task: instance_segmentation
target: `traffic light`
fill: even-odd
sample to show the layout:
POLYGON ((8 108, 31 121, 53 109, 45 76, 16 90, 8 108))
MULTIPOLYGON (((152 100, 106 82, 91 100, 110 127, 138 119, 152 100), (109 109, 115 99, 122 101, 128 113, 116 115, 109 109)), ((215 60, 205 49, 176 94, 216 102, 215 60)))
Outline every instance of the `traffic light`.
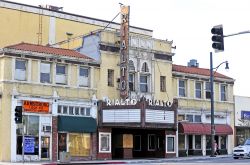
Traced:
POLYGON ((215 49, 215 52, 224 51, 224 41, 223 30, 223 26, 221 25, 216 25, 218 26, 214 26, 211 30, 212 35, 213 34, 212 38, 211 38, 213 42, 212 44, 212 48, 215 49))
POLYGON ((16 106, 15 111, 15 120, 16 124, 21 124, 22 122, 22 106, 16 106))

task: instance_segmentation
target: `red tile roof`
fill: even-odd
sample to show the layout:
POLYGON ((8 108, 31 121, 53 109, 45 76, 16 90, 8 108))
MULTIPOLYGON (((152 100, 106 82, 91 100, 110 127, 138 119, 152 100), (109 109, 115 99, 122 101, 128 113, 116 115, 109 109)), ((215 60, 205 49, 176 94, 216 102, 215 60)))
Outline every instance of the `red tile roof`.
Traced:
MULTIPOLYGON (((172 71, 185 73, 190 74, 200 75, 207 76, 209 77, 210 75, 210 71, 209 69, 201 68, 192 67, 177 65, 173 64, 172 67, 172 71)), ((233 79, 229 77, 224 75, 217 72, 214 75, 214 77, 228 79, 232 79, 233 81, 233 79)))
POLYGON ((42 53, 57 55, 62 56, 66 56, 70 57, 81 58, 86 59, 93 60, 93 59, 89 57, 74 50, 58 48, 46 46, 38 45, 27 43, 18 43, 20 44, 11 45, 4 48, 19 50, 26 51, 28 51, 42 53))

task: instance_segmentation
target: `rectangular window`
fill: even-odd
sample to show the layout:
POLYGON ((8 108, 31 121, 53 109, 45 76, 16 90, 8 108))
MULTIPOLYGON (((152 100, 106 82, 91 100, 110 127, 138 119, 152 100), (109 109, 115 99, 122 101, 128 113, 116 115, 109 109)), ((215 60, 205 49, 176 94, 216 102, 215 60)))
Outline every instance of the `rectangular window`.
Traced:
POLYGON ((194 121, 197 122, 201 122, 201 115, 195 115, 194 117, 194 121))
POLYGON ((201 149, 201 135, 195 135, 195 149, 201 149))
POLYGON ((65 133, 58 133, 58 156, 60 156, 60 152, 66 152, 67 150, 67 144, 66 146, 67 142, 67 134, 65 133))
POLYGON ((104 133, 100 132, 99 135, 99 152, 106 153, 111 153, 111 133, 104 133))
POLYGON ((179 149, 184 150, 185 148, 185 135, 183 135, 179 134, 178 137, 179 135, 178 142, 179 149))
POLYGON ((129 90, 131 91, 135 91, 135 75, 133 73, 129 73, 129 90))
POLYGON ((178 115, 178 121, 182 121, 185 120, 185 115, 178 115))
MULTIPOLYGON (((24 125, 26 129, 24 136, 24 145, 30 147, 24 147, 24 154, 27 155, 38 155, 39 153, 39 116, 27 115, 23 115, 24 125)), ((17 129, 16 131, 18 136, 17 137, 16 141, 17 143, 16 153, 19 155, 23 154, 22 153, 22 147, 23 137, 18 135, 22 135, 21 134, 21 128, 17 127, 17 129)))
POLYGON ((90 154, 90 134, 86 133, 70 133, 69 136, 69 152, 71 156, 89 156, 90 154))
POLYGON ((89 87, 89 81, 90 83, 89 76, 89 68, 84 67, 80 67, 79 74, 79 84, 80 86, 89 87))
POLYGON ((182 97, 186 97, 186 84, 184 80, 179 80, 179 96, 182 97))
POLYGON ((113 87, 114 85, 114 70, 108 69, 108 86, 109 86, 113 87))
POLYGON ((167 152, 175 152, 175 137, 173 136, 167 136, 167 140, 166 138, 167 144, 166 142, 167 146, 166 149, 167 147, 167 152))
POLYGON ((90 116, 90 108, 86 108, 85 110, 86 116, 90 116))
POLYGON ((74 115, 74 107, 70 106, 69 109, 69 115, 74 115))
POLYGON ((43 83, 51 83, 51 64, 49 63, 41 63, 40 66, 40 82, 43 83))
POLYGON ((206 149, 211 149, 211 136, 207 135, 206 136, 206 149))
POLYGON ((63 106, 63 114, 68 114, 68 107, 67 106, 63 106))
POLYGON ((186 115, 186 120, 190 121, 188 122, 193 122, 193 115, 186 115))
POLYGON ((140 91, 143 92, 148 92, 148 76, 144 75, 140 75, 140 91))
POLYGON ((60 104, 58 107, 57 113, 58 111, 58 114, 61 114, 62 112, 62 106, 60 104))
POLYGON ((15 77, 14 75, 15 80, 19 80, 24 81, 26 80, 26 75, 27 77, 26 73, 27 67, 26 68, 27 62, 28 61, 24 60, 16 59, 15 64, 15 77))
POLYGON ((206 89, 205 87, 206 95, 206 99, 211 99, 211 83, 210 82, 206 82, 206 89))
POLYGON ((80 115, 79 107, 75 107, 75 115, 80 115))
POLYGON ((83 116, 85 116, 85 109, 86 108, 82 107, 80 109, 80 114, 83 116))
POLYGON ((154 151, 156 148, 156 138, 155 134, 149 134, 148 137, 148 151, 154 151))
POLYGON ((141 135, 135 135, 134 138, 134 150, 137 151, 141 151, 141 135))
POLYGON ((166 92, 166 76, 160 76, 160 91, 162 92, 166 92))
POLYGON ((227 149, 226 141, 227 137, 228 136, 221 136, 220 143, 220 149, 227 149))
POLYGON ((201 99, 202 97, 202 83, 200 82, 196 82, 195 85, 195 98, 197 98, 201 99))
POLYGON ((67 84, 67 76, 66 69, 66 65, 57 64, 56 67, 56 83, 59 84, 67 84))
POLYGON ((221 101, 227 101, 227 86, 224 84, 222 84, 221 87, 221 101))

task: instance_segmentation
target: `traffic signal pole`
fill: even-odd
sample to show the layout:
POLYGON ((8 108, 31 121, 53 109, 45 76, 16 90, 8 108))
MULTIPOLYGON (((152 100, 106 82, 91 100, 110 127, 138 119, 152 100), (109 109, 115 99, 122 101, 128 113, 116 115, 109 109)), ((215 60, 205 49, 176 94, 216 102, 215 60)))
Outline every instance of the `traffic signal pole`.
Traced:
POLYGON ((227 35, 224 35, 224 39, 226 37, 234 36, 237 35, 250 33, 250 30, 246 31, 244 31, 240 32, 227 35))

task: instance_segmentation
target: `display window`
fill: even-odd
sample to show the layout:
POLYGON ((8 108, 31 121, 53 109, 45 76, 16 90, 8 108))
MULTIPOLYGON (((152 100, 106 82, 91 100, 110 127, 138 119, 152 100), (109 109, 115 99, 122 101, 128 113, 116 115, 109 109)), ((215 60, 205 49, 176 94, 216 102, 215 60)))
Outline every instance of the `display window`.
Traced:
POLYGON ((86 134, 70 133, 69 136, 69 140, 68 142, 70 155, 73 156, 89 156, 90 154, 90 134, 84 133, 86 134))

